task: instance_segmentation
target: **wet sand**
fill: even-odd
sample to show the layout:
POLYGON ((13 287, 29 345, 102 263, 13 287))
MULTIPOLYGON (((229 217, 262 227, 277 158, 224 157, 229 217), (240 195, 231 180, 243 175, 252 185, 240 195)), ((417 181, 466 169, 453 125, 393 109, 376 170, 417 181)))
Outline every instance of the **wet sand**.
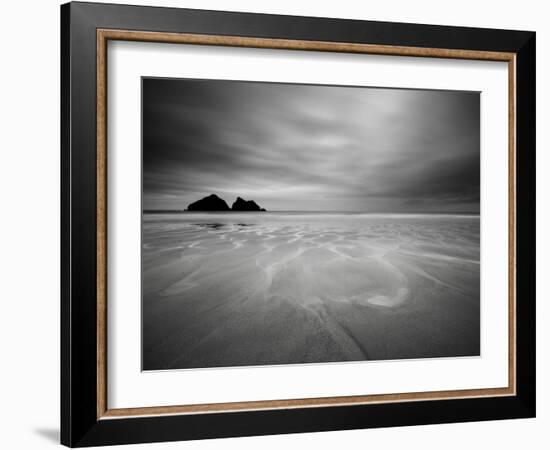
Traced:
POLYGON ((145 214, 143 222, 142 273, 143 319, 143 370, 278 364, 470 356, 480 354, 479 247, 479 216, 261 213, 182 213, 178 214, 145 214))

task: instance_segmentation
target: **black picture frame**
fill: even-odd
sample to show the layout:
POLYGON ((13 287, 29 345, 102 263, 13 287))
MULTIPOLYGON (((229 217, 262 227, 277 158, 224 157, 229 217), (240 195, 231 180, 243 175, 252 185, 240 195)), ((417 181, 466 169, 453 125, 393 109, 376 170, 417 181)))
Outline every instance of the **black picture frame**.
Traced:
POLYGON ((73 447, 321 431, 534 417, 535 413, 535 107, 535 36, 533 32, 257 14, 73 2, 61 6, 61 444, 73 447), (516 112, 515 116, 516 202, 516 362, 515 366, 516 394, 508 396, 362 404, 353 405, 131 417, 113 419, 98 417, 97 258, 97 108, 96 62, 98 29, 129 30, 343 43, 515 53, 516 57, 516 112))

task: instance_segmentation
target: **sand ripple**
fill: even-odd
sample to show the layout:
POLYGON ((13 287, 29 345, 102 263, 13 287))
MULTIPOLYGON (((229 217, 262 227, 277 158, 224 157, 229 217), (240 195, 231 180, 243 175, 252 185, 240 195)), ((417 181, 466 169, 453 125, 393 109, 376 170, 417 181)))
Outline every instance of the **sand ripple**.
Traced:
POLYGON ((185 214, 176 216, 146 215, 143 228, 144 344, 144 364, 150 368, 192 367, 367 359, 474 354, 479 348, 479 278, 479 217, 416 216, 404 217, 353 215, 316 216, 237 214, 216 215, 185 214), (402 333, 388 337, 388 331, 398 326, 402 333), (295 336, 290 343, 285 332, 295 336), (411 339, 418 344, 414 349, 411 339))

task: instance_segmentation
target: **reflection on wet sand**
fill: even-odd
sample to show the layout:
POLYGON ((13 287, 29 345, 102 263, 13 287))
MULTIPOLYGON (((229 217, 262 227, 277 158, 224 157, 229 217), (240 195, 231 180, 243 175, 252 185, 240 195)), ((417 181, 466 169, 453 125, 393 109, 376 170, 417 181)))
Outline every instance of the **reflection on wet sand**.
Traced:
POLYGON ((145 214, 143 224, 143 366, 144 370, 274 364, 302 363, 479 355, 479 216, 425 216, 345 214, 214 214, 187 213, 183 214, 145 214))

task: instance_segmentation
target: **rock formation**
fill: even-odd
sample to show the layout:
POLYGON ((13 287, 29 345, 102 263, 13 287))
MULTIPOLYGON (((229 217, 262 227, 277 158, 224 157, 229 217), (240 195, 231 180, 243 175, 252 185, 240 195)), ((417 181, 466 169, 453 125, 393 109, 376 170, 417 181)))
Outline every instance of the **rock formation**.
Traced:
POLYGON ((243 199, 240 197, 238 197, 231 207, 232 211, 265 211, 265 209, 259 208, 261 207, 252 200, 247 201, 243 199))
POLYGON ((212 194, 188 205, 187 211, 267 211, 263 208, 260 208, 260 206, 252 200, 247 201, 238 196, 231 209, 226 202, 215 194, 212 194))
POLYGON ((203 198, 195 202, 188 205, 187 210, 190 211, 230 211, 229 207, 225 201, 214 194, 203 198))

